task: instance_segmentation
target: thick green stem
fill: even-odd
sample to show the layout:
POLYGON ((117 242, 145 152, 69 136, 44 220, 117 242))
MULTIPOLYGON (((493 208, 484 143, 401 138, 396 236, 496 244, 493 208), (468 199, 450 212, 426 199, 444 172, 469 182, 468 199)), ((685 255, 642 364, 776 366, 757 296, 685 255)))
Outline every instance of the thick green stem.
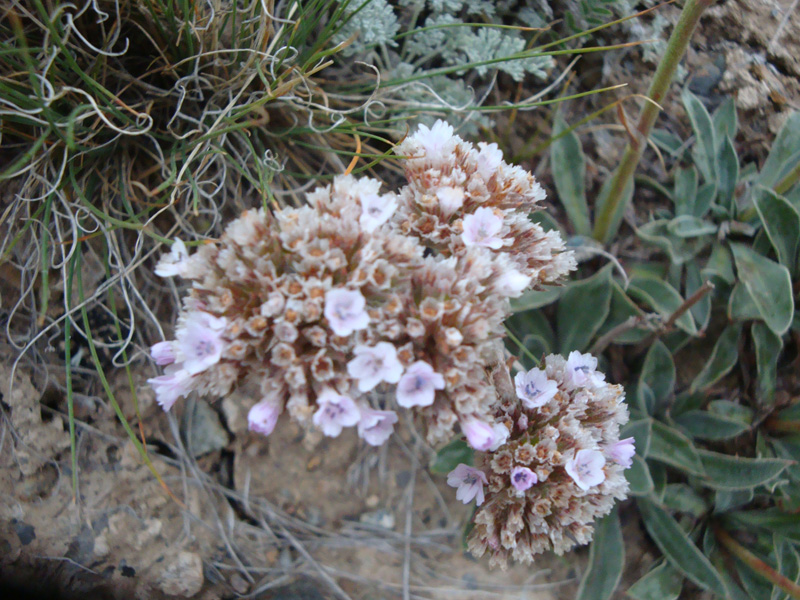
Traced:
POLYGON ((704 11, 712 4, 714 0, 686 0, 681 16, 671 35, 664 55, 657 69, 647 95, 654 102, 647 102, 642 109, 637 126, 634 132, 635 138, 631 139, 626 148, 620 164, 614 172, 606 193, 601 192, 596 220, 593 233, 594 238, 605 243, 616 233, 633 189, 633 177, 646 145, 647 140, 660 110, 658 106, 663 100, 673 79, 678 66, 685 53, 692 35, 704 11))

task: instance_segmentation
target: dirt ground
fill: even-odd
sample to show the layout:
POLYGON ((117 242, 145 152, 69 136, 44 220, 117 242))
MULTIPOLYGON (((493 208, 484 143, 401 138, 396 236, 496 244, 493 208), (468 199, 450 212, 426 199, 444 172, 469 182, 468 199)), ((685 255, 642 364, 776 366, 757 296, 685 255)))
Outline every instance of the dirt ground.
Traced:
MULTIPOLYGON (((143 365, 132 373, 149 457, 161 483, 143 461, 118 421, 111 403, 96 381, 90 383, 76 401, 78 497, 74 497, 65 399, 53 393, 53 374, 8 346, 0 347, 0 391, 3 403, 0 436, 0 583, 30 590, 35 597, 136 598, 189 597, 206 600, 247 596, 266 600, 381 599, 408 598, 476 600, 492 599, 555 600, 573 598, 587 557, 586 548, 565 557, 544 555, 532 566, 491 572, 484 562, 474 560, 462 550, 462 527, 470 515, 441 477, 427 471, 433 454, 409 423, 383 449, 364 448, 351 431, 334 440, 308 440, 288 422, 267 439, 248 433, 243 400, 235 395, 212 405, 192 401, 181 403, 168 416, 156 405, 145 381, 153 372, 143 365)), ((729 93, 735 97, 747 145, 759 157, 791 110, 800 110, 800 11, 796 6, 777 37, 776 31, 792 0, 728 0, 709 9, 685 63, 697 92, 712 104, 729 93)), ((634 581, 646 571, 655 556, 636 516, 623 504, 620 511, 627 548, 625 580, 634 581)), ((608 82, 629 81, 642 93, 652 69, 629 52, 608 59, 617 69, 606 70, 608 82)), ((111 371, 109 384, 125 416, 134 423, 136 414, 125 370, 111 371)), ((670 125, 686 130, 676 93, 672 95, 670 125)), ((0 286, 13 286, 13 274, 1 273, 0 286)), ((609 138, 613 147, 621 149, 622 139, 609 138)), ((678 11, 670 5, 664 12, 674 17, 678 11)), ((607 152, 604 159, 612 163, 615 152, 607 152)))

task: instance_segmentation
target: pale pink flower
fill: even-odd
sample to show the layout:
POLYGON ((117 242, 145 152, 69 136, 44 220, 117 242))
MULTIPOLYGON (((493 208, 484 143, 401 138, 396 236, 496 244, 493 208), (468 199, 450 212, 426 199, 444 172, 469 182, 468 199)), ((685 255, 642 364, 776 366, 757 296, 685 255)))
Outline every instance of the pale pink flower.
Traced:
POLYGON ((393 195, 385 195, 369 194, 361 199, 362 213, 359 220, 361 226, 363 230, 371 233, 380 226, 387 222, 394 213, 397 207, 397 202, 393 195))
POLYGON ((471 499, 476 499, 476 505, 479 506, 484 502, 484 495, 483 486, 488 484, 486 474, 480 470, 461 463, 452 471, 448 473, 447 480, 448 485, 457 488, 456 498, 466 504, 473 500, 471 499))
POLYGON ((282 410, 282 406, 273 398, 269 397, 263 399, 252 407, 248 414, 248 427, 250 430, 265 436, 271 434, 275 427, 282 410))
POLYGON ((398 383, 404 368, 397 358, 396 348, 390 342, 380 342, 374 346, 357 345, 354 350, 355 358, 348 362, 347 367, 349 375, 358 381, 358 389, 363 392, 370 391, 381 382, 398 383))
POLYGON ((347 336, 357 330, 365 329, 369 323, 369 316, 365 310, 366 302, 360 291, 340 288, 326 291, 324 314, 332 330, 339 336, 347 336))
POLYGON ((514 298, 519 297, 529 286, 531 282, 531 277, 522 273, 514 268, 503 273, 495 282, 495 289, 503 296, 514 298))
POLYGON ((447 216, 451 215, 463 206, 464 194, 464 190, 459 187, 444 187, 439 189, 436 193, 442 213, 447 216))
POLYGON ((468 416, 461 419, 461 428, 467 439, 468 444, 473 448, 480 451, 487 451, 494 445, 497 438, 497 434, 492 425, 473 416, 468 416))
POLYGON ((565 368, 567 382, 573 387, 585 387, 590 383, 595 385, 599 385, 603 383, 605 379, 605 374, 596 371, 598 360, 590 354, 582 354, 577 351, 572 351, 568 357, 565 368))
POLYGON ((517 424, 517 428, 521 431, 527 430, 529 425, 529 421, 528 417, 525 413, 521 413, 518 419, 517 424))
POLYGON ((512 471, 510 476, 512 485, 518 492, 524 492, 538 482, 538 476, 530 469, 523 466, 517 466, 512 471))
POLYGON ((510 432, 506 426, 502 423, 495 423, 492 427, 493 436, 491 444, 488 449, 490 452, 494 452, 504 445, 510 436, 510 432))
POLYGON ((368 444, 374 446, 379 446, 386 442, 393 432, 393 425, 398 422, 398 418, 395 412, 375 410, 368 408, 361 408, 361 415, 358 425, 358 435, 368 444))
POLYGON ((606 460, 602 453, 596 450, 584 449, 576 452, 572 458, 568 459, 565 465, 566 471, 578 486, 585 491, 591 487, 601 484, 605 479, 605 474, 603 468, 605 466, 606 460))
POLYGON ((171 409, 179 397, 188 395, 192 388, 191 381, 193 376, 178 365, 169 365, 165 370, 165 375, 153 378, 147 380, 155 392, 157 402, 166 413, 171 409))
POLYGON ((527 372, 520 372, 516 374, 515 379, 516 392, 518 397, 527 409, 532 409, 541 407, 554 397, 558 391, 558 386, 556 382, 548 379, 545 372, 537 368, 534 368, 527 372))
POLYGON ((186 271, 186 266, 189 256, 185 243, 176 237, 169 254, 163 254, 154 271, 157 276, 164 277, 183 276, 186 271))
POLYGON ((496 143, 488 144, 484 142, 478 142, 479 152, 477 158, 477 170, 479 174, 483 179, 488 181, 497 171, 503 160, 503 154, 496 143))
POLYGON ((434 402, 435 390, 444 390, 445 384, 443 376, 435 372, 429 364, 423 361, 417 361, 411 365, 400 379, 397 386, 397 401, 400 406, 407 408, 415 406, 429 406, 434 402))
POLYGON ((607 450, 609 458, 626 469, 632 466, 632 459, 635 454, 634 437, 628 437, 630 438, 623 439, 611 445, 607 450))
POLYGON ((337 437, 341 432, 343 427, 350 427, 356 425, 360 419, 360 411, 352 399, 337 393, 332 388, 324 388, 317 398, 318 408, 312 418, 313 423, 322 430, 323 434, 330 437, 337 437))
POLYGON ((485 207, 480 207, 473 213, 465 216, 463 220, 463 228, 462 239, 465 245, 470 246, 478 246, 487 247, 493 249, 500 249, 503 245, 503 240, 496 235, 500 233, 504 221, 499 217, 489 208, 485 207))
POLYGON ((413 139, 421 144, 426 153, 426 158, 436 158, 453 138, 453 127, 439 118, 430 129, 424 125, 420 125, 418 130, 413 139))
POLYGON ((177 358, 188 373, 193 375, 201 372, 220 361, 225 344, 220 334, 225 329, 227 322, 224 317, 215 317, 206 312, 196 311, 189 314, 181 327, 176 333, 177 358))
POLYGON ((151 346, 151 357, 155 360, 156 364, 163 366, 168 365, 175 362, 176 359, 174 347, 174 343, 170 341, 162 341, 151 346))

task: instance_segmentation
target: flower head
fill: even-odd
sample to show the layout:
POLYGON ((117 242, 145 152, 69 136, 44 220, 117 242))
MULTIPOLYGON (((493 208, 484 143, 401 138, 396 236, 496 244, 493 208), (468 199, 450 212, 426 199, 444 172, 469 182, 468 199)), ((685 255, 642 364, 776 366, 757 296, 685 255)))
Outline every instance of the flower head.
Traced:
POLYGON ((153 378, 147 380, 155 392, 157 402, 166 413, 171 409, 179 397, 188 395, 192 388, 191 383, 192 375, 177 365, 169 365, 165 371, 165 375, 153 378))
POLYGON ((374 410, 367 408, 361 408, 361 415, 358 425, 358 435, 368 444, 374 446, 380 446, 390 437, 393 431, 393 425, 398 422, 398 418, 395 412, 389 411, 374 410))
POLYGON ((248 428, 253 431, 262 435, 267 436, 274 430, 282 410, 280 404, 273 398, 269 397, 263 399, 252 407, 248 414, 248 428))
POLYGON ((444 377, 440 374, 435 372, 429 364, 423 361, 417 361, 410 366, 399 380, 397 387, 397 401, 400 406, 407 408, 415 406, 430 406, 434 402, 435 391, 444 389, 445 385, 444 377))
POLYGON ((518 397, 527 409, 534 409, 542 406, 555 396, 558 391, 558 386, 556 382, 548 379, 545 372, 537 368, 534 368, 527 372, 519 372, 515 377, 516 392, 518 397))
POLYGON ((163 255, 159 261, 154 271, 157 276, 164 277, 182 276, 185 272, 186 264, 189 257, 185 243, 176 237, 169 254, 163 255))
POLYGON ((369 323, 369 316, 365 310, 366 302, 360 291, 340 288, 327 291, 325 295, 325 302, 324 315, 335 334, 339 336, 347 336, 358 330, 365 329, 369 323))
POLYGON ((590 354, 582 354, 578 351, 574 351, 569 354, 566 362, 567 382, 573 387, 584 387, 591 383, 595 385, 601 384, 605 379, 605 374, 596 371, 598 360, 590 354))
POLYGON ((181 361, 183 368, 190 374, 197 374, 209 368, 220 360, 225 344, 221 336, 226 324, 226 318, 219 318, 202 311, 194 311, 188 315, 183 325, 176 333, 177 358, 181 361))
POLYGON ((381 382, 398 383, 404 368, 397 358, 395 346, 388 342, 380 342, 376 345, 371 347, 363 345, 356 346, 354 350, 355 357, 347 365, 348 373, 358 381, 358 389, 363 392, 370 391, 381 382))
POLYGON ((458 210, 463 206, 464 196, 464 190, 460 187, 454 187, 448 186, 440 189, 436 192, 436 195, 443 214, 449 216, 458 210))
POLYGON ((463 228, 462 239, 465 245, 470 246, 482 246, 497 250, 504 245, 502 238, 496 236, 501 232, 504 221, 489 208, 485 207, 480 207, 473 213, 465 216, 463 220, 463 228))
POLYGON ((524 492, 538 482, 538 477, 532 470, 527 467, 521 466, 517 466, 512 471, 510 477, 512 486, 519 492, 524 492))
POLYGON ((603 468, 606 464, 606 460, 602 453, 596 450, 584 449, 576 452, 572 458, 568 459, 565 465, 565 470, 579 487, 585 491, 592 487, 601 484, 605 479, 605 474, 603 468))
POLYGON ((634 437, 628 437, 630 438, 623 439, 611 445, 607 450, 608 455, 611 460, 625 468, 628 468, 632 466, 632 459, 635 454, 634 437))
POLYGON ((397 202, 393 195, 387 195, 369 194, 361 199, 362 212, 359 221, 363 230, 371 233, 390 219, 397 207, 397 202))
POLYGON ((341 432, 343 428, 356 425, 360 419, 360 412, 352 399, 337 393, 332 388, 324 388, 317 398, 318 408, 312 418, 314 424, 321 429, 324 435, 331 437, 337 437, 341 432))
POLYGON ((162 341, 151 346, 151 356, 158 365, 164 366, 175 362, 176 358, 174 348, 174 343, 170 341, 162 341))
POLYGON ((484 495, 483 486, 488 484, 486 474, 480 470, 461 463, 452 471, 448 474, 447 481, 448 485, 457 488, 456 498, 466 504, 474 498, 476 499, 476 505, 479 506, 484 502, 484 495))

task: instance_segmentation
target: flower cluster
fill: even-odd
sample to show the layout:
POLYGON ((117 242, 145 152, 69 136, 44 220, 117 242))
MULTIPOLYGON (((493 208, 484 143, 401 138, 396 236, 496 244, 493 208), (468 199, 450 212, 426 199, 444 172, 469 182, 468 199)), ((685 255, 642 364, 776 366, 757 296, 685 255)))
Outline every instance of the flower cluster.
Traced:
POLYGON ((179 397, 192 392, 220 397, 239 385, 257 386, 261 398, 249 412, 250 429, 268 436, 283 412, 304 426, 334 437, 350 426, 369 444, 380 445, 392 434, 398 407, 413 410, 425 424, 430 442, 448 439, 457 423, 475 449, 494 450, 505 442, 509 431, 494 421, 498 396, 486 373, 493 350, 503 337, 503 321, 509 314, 508 300, 528 288, 559 281, 575 264, 556 233, 546 233, 527 217, 545 194, 529 173, 505 163, 496 145, 475 147, 454 135, 451 127, 439 121, 431 130, 424 127, 397 148, 404 157, 408 184, 395 193, 381 191, 380 181, 343 176, 307 194, 305 206, 274 211, 250 210, 229 225, 220 239, 190 254, 179 240, 155 269, 160 276, 179 276, 191 282, 173 340, 154 345, 150 353, 166 373, 150 380, 158 402, 168 411, 179 397))
POLYGON ((474 527, 468 539, 468 547, 475 556, 490 553, 490 564, 504 566, 509 559, 530 564, 535 554, 551 549, 561 555, 576 545, 588 543, 592 539, 594 519, 609 513, 615 501, 626 498, 628 485, 623 473, 630 466, 635 451, 632 438, 619 440, 620 426, 627 422, 628 414, 621 386, 607 384, 603 374, 596 371, 597 360, 590 355, 572 352, 567 359, 553 354, 544 358, 544 368, 518 373, 515 379, 517 399, 508 399, 497 407, 496 419, 509 431, 508 441, 497 449, 480 455, 480 469, 460 464, 448 477, 448 484, 458 488, 457 497, 466 503, 475 498, 478 507, 474 516, 474 527))

